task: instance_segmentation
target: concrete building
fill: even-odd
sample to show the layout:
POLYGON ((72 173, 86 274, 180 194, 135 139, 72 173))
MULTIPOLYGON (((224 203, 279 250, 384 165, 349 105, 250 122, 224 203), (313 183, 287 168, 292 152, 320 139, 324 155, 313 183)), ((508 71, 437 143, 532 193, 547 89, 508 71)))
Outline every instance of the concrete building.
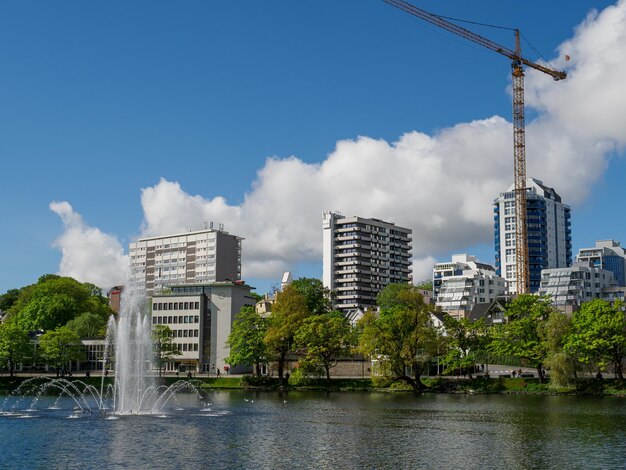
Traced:
MULTIPOLYGON (((544 185, 542 181, 532 178, 527 178, 527 215, 530 291, 535 292, 540 288, 542 270, 569 266, 572 261, 570 208, 564 203, 554 189, 544 185)), ((496 273, 507 280, 510 292, 516 292, 515 203, 514 184, 494 200, 494 228, 496 273)))
POLYGON ((574 262, 571 267, 564 268, 548 269, 542 271, 541 286, 538 293, 542 295, 547 295, 551 297, 554 306, 567 313, 571 313, 579 308, 583 302, 601 298, 606 298, 614 292, 617 284, 611 271, 595 267, 591 262, 574 262))
MULTIPOLYGON (((241 281, 204 284, 171 286, 171 294, 155 294, 152 298, 152 325, 167 325, 173 332, 174 343, 178 345, 181 355, 176 357, 172 362, 166 365, 165 370, 178 370, 182 368, 202 373, 216 373, 217 369, 223 371, 226 364, 225 360, 230 351, 226 344, 235 315, 246 305, 255 306, 255 299, 250 295, 251 287, 241 281)), ((245 367, 230 369, 235 373, 246 371, 245 367)))
POLYGON ((497 298, 505 295, 507 291, 506 281, 500 276, 496 274, 495 270, 491 265, 477 262, 475 257, 465 254, 453 255, 451 262, 437 263, 433 269, 433 297, 436 305, 455 318, 464 318, 468 316, 476 304, 490 303, 497 298))
POLYGON ((370 219, 358 217, 345 217, 337 213, 325 212, 323 216, 323 285, 337 294, 336 307, 342 311, 353 309, 363 310, 375 307, 377 294, 387 285, 393 283, 407 283, 411 281, 410 259, 411 255, 411 229, 405 228, 377 219, 370 219))
POLYGON ((130 244, 129 249, 130 265, 129 288, 144 290, 148 298, 155 293, 160 293, 165 286, 188 284, 211 283, 223 281, 233 281, 241 279, 241 238, 230 234, 220 229, 216 230, 212 229, 164 236, 144 238, 130 244))
POLYGON ((614 275, 616 281, 619 286, 626 286, 625 274, 626 270, 626 250, 620 246, 620 242, 613 240, 597 240, 594 248, 586 248, 580 249, 576 259, 582 262, 591 262, 595 267, 611 271, 614 275))

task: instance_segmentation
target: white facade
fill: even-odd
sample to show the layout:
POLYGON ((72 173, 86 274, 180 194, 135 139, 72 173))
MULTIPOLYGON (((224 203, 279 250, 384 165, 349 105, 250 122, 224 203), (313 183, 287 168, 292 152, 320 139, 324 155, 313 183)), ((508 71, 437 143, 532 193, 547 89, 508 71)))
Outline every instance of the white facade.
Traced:
POLYGON ((451 262, 437 263, 433 269, 433 296, 435 300, 435 305, 452 316, 459 318, 467 317, 475 305, 479 303, 488 303, 506 294, 507 290, 506 280, 495 273, 495 269, 490 265, 477 262, 475 257, 465 254, 453 255, 451 262))
POLYGON ((411 256, 411 230, 377 219, 369 219, 358 217, 347 217, 331 212, 325 212, 323 218, 323 285, 336 293, 336 308, 342 311, 353 309, 363 310, 375 307, 377 294, 387 285, 393 283, 407 283, 411 281, 410 260, 411 256))
POLYGON ((597 240, 594 248, 586 248, 580 249, 576 259, 582 262, 591 262, 596 267, 608 270, 613 273, 619 286, 626 286, 626 280, 625 276, 626 270, 626 250, 622 248, 619 241, 611 240, 597 240))
POLYGON ((584 302, 605 297, 604 290, 611 292, 611 288, 616 286, 616 282, 612 272, 599 268, 588 262, 575 262, 571 267, 565 268, 549 269, 542 271, 542 279, 539 294, 550 296, 554 306, 569 313, 579 307, 584 302))
MULTIPOLYGON (((539 289, 542 269, 565 267, 571 263, 572 254, 571 250, 570 207, 562 203, 561 198, 554 189, 546 186, 538 179, 528 178, 526 183, 527 189, 527 214, 530 291, 535 292, 539 289)), ((517 292, 516 278, 515 200, 514 185, 512 185, 494 201, 494 224, 496 267, 496 273, 507 280, 510 292, 517 292)))
MULTIPOLYGON (((171 295, 154 295, 152 299, 152 325, 167 325, 173 331, 173 341, 178 347, 180 354, 168 365, 165 370, 177 370, 181 365, 197 372, 215 373, 218 369, 224 371, 225 360, 230 351, 226 344, 235 317, 244 305, 254 306, 255 300, 250 295, 251 287, 241 282, 223 282, 204 285, 173 286, 171 295)), ((241 368, 234 368, 231 372, 239 372, 241 368)))
POLYGON ((241 279, 241 238, 220 230, 209 229, 200 231, 157 237, 143 238, 129 244, 130 270, 130 289, 143 289, 148 297, 155 293, 160 293, 166 286, 185 284, 210 283, 229 280, 233 281, 241 279))

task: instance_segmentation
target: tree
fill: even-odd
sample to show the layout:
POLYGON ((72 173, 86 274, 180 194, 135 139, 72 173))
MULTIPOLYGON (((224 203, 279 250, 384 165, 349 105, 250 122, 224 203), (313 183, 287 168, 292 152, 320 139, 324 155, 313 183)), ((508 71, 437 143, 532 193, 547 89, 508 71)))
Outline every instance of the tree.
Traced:
POLYGON ((572 376, 576 377, 576 369, 578 362, 576 355, 565 350, 565 343, 571 333, 572 327, 572 320, 570 316, 554 310, 549 316, 547 320, 541 323, 539 332, 543 342, 546 353, 545 364, 550 371, 551 381, 551 386, 560 387, 568 385, 572 376))
POLYGON ((548 353, 541 334, 541 322, 547 319, 551 313, 555 311, 551 304, 550 299, 546 297, 540 297, 530 294, 524 294, 519 296, 507 305, 505 316, 508 322, 495 326, 490 330, 492 334, 489 349, 497 354, 514 356, 525 360, 531 365, 536 366, 540 383, 543 383, 543 366, 548 353))
POLYGON ((20 291, 17 289, 10 289, 4 294, 0 296, 0 310, 5 312, 9 310, 16 302, 19 296, 20 291))
POLYGON ((473 322, 465 318, 457 319, 447 315, 444 319, 444 324, 449 346, 448 353, 444 361, 449 369, 462 371, 472 379, 472 373, 476 364, 475 355, 485 345, 486 339, 486 329, 483 319, 473 322))
POLYGON ((287 355, 292 350, 295 333, 309 314, 305 298, 294 286, 290 285, 284 288, 282 292, 277 292, 275 304, 273 304, 267 331, 264 340, 268 354, 271 357, 277 362, 279 379, 283 382, 283 376, 287 355))
POLYGON ((418 289, 427 290, 432 292, 433 288, 433 283, 432 279, 428 279, 430 280, 424 280, 415 285, 418 289))
POLYGON ((315 278, 311 278, 301 277, 301 278, 294 280, 290 285, 305 298, 307 308, 311 314, 316 315, 330 312, 332 309, 332 296, 330 290, 326 288, 320 280, 315 278))
POLYGON ((312 316, 305 319, 295 336, 295 346, 303 350, 304 357, 302 362, 315 369, 324 369, 327 381, 330 382, 330 369, 336 366, 338 358, 349 354, 353 346, 353 331, 348 320, 339 312, 331 312, 331 313, 312 316))
POLYGON ((89 283, 81 283, 69 277, 62 277, 55 275, 46 275, 41 277, 37 283, 21 289, 17 301, 11 306, 9 313, 12 320, 17 322, 25 331, 52 330, 63 325, 85 312, 93 313, 107 319, 112 312, 106 298, 102 296, 100 289, 89 283))
POLYGON ((162 369, 164 364, 173 360, 177 356, 182 355, 177 346, 173 341, 173 333, 170 327, 166 325, 154 325, 152 329, 153 355, 159 371, 159 377, 162 377, 162 369))
POLYGON ((39 339, 39 344, 42 356, 46 363, 56 368, 57 374, 65 375, 69 363, 74 360, 83 360, 85 356, 84 350, 80 342, 79 336, 73 331, 64 326, 44 333, 39 339))
POLYGON ((581 362, 588 364, 594 362, 601 368, 611 363, 619 379, 623 380, 622 362, 626 353, 626 320, 623 303, 619 301, 613 303, 603 300, 597 299, 592 301, 584 303, 578 311, 573 314, 572 321, 572 333, 565 342, 565 351, 578 355, 581 362))
POLYGON ((6 365, 9 370, 10 376, 13 376, 16 365, 20 363, 33 352, 33 346, 27 333, 15 324, 11 323, 0 324, 0 363, 6 365))
POLYGON ((381 308, 380 315, 372 311, 366 312, 360 323, 362 330, 359 345, 360 352, 378 358, 386 374, 390 374, 396 380, 402 380, 408 383, 416 393, 425 389, 420 377, 424 369, 438 350, 439 333, 431 321, 431 308, 426 303, 416 287, 403 284, 390 284, 382 290, 377 299, 381 308))
POLYGON ((95 313, 86 312, 67 322, 66 326, 78 334, 79 338, 92 338, 103 337, 106 335, 107 319, 95 313))
POLYGON ((224 360, 231 365, 253 365, 255 368, 256 375, 261 375, 260 365, 267 362, 267 356, 266 345, 264 340, 268 327, 268 319, 258 314, 253 306, 244 306, 236 316, 232 325, 227 344, 230 348, 229 356, 224 360))

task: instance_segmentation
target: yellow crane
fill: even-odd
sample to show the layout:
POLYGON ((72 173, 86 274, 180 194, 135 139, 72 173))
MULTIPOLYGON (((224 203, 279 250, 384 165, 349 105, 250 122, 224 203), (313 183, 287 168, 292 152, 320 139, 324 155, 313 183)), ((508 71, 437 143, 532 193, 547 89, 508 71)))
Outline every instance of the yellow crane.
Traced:
POLYGON ((515 49, 512 50, 453 23, 440 16, 430 13, 402 0, 382 0, 403 11, 507 57, 511 60, 513 91, 513 123, 514 165, 516 247, 516 278, 517 294, 529 293, 529 258, 527 236, 526 185, 525 128, 524 99, 524 66, 530 67, 552 76, 554 80, 561 80, 566 78, 566 73, 528 60, 521 55, 520 35, 519 30, 515 28, 515 49))

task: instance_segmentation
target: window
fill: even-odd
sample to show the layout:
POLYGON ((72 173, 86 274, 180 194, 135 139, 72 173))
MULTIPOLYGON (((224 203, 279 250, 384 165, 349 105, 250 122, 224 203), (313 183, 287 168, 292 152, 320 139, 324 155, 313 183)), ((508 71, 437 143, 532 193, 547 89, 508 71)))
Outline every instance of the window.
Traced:
POLYGON ((199 302, 195 302, 195 306, 194 307, 195 309, 199 309, 199 302))
POLYGON ((199 323, 199 317, 197 314, 194 318, 194 323, 199 323))
POLYGON ((195 329, 197 330, 194 330, 194 337, 198 337, 199 335, 199 330, 195 329))
POLYGON ((189 307, 189 302, 184 302, 184 308, 186 311, 189 307))

